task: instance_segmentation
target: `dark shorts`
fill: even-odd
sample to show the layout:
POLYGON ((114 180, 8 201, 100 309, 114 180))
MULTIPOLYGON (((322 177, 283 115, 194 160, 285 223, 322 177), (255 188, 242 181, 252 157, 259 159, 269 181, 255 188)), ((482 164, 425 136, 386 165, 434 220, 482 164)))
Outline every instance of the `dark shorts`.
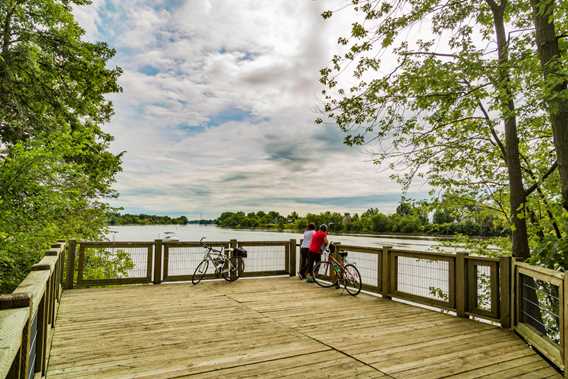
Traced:
POLYGON ((305 276, 307 272, 308 268, 307 266, 308 264, 308 259, 309 249, 304 247, 301 247, 300 252, 300 256, 299 273, 301 277, 305 276))
POLYGON ((307 273, 313 274, 314 265, 315 265, 321 261, 321 258, 322 254, 318 253, 316 253, 308 252, 308 262, 307 273))

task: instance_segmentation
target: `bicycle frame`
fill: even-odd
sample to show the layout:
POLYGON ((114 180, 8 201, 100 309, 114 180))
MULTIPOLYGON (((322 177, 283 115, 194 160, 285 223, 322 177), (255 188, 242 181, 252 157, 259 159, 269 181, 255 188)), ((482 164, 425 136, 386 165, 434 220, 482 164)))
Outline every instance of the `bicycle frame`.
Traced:
POLYGON ((208 246, 206 247, 207 251, 203 258, 203 260, 207 259, 214 267, 216 272, 220 273, 224 272, 228 272, 231 268, 232 264, 231 260, 226 257, 225 252, 225 247, 220 250, 216 250, 208 246), (222 271, 221 270, 226 263, 228 267, 226 270, 222 271))
MULTIPOLYGON (((344 270, 345 265, 346 264, 337 258, 335 253, 332 253, 328 251, 330 250, 326 250, 323 255, 321 260, 325 260, 323 258, 326 257, 327 259, 331 264, 329 268, 330 272, 325 274, 331 279, 338 274, 342 274, 344 270)), ((336 282, 338 278, 336 276, 335 280, 336 282)))

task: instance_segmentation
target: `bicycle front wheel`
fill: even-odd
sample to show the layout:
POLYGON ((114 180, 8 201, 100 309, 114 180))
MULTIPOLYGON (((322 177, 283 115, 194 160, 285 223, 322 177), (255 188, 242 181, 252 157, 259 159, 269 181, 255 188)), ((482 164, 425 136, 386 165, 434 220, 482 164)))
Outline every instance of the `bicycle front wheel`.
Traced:
POLYGON ((208 260, 203 260, 197 267, 192 277, 192 283, 195 285, 199 283, 207 273, 209 262, 208 260))
POLYGON ((350 295, 355 296, 359 294, 362 287, 362 283, 361 276, 358 270, 355 266, 351 264, 347 264, 344 268, 343 275, 343 283, 346 290, 350 295))
POLYGON ((332 264, 328 261, 321 261, 314 267, 313 274, 315 282, 321 287, 328 288, 334 285, 336 282, 331 280, 331 273, 333 268, 332 264))

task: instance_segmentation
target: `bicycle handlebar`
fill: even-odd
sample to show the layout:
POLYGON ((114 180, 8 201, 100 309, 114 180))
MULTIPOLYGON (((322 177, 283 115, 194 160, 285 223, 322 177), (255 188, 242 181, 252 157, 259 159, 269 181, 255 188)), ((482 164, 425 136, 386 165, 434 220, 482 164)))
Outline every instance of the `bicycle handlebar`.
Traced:
POLYGON ((206 237, 202 237, 199 242, 202 246, 210 251, 216 252, 217 253, 221 254, 224 252, 221 250, 215 249, 212 247, 206 244, 204 241, 206 237))

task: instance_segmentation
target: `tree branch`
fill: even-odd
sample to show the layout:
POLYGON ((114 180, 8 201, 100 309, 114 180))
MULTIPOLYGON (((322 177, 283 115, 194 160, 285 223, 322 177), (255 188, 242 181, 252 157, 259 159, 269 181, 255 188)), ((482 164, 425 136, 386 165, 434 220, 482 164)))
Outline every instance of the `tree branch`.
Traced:
POLYGON ((507 161, 507 156, 504 144, 503 144, 498 135, 495 129, 492 125, 491 119, 487 111, 483 105, 481 101, 478 101, 478 105, 480 109, 484 115, 484 117, 487 121, 490 131, 492 135, 495 140, 495 142, 499 148, 503 159, 506 163, 507 161))
MULTIPOLYGON (((539 181, 536 182, 530 187, 525 191, 525 196, 528 196, 538 189, 541 184, 555 171, 558 166, 558 162, 556 160, 539 181)), ((527 168, 528 171, 530 176, 534 179, 534 175, 531 170, 527 168)))
POLYGON ((399 53, 404 56, 413 55, 422 55, 439 56, 444 57, 459 58, 459 56, 455 54, 447 53, 426 52, 417 51, 409 51, 405 52, 399 53))

